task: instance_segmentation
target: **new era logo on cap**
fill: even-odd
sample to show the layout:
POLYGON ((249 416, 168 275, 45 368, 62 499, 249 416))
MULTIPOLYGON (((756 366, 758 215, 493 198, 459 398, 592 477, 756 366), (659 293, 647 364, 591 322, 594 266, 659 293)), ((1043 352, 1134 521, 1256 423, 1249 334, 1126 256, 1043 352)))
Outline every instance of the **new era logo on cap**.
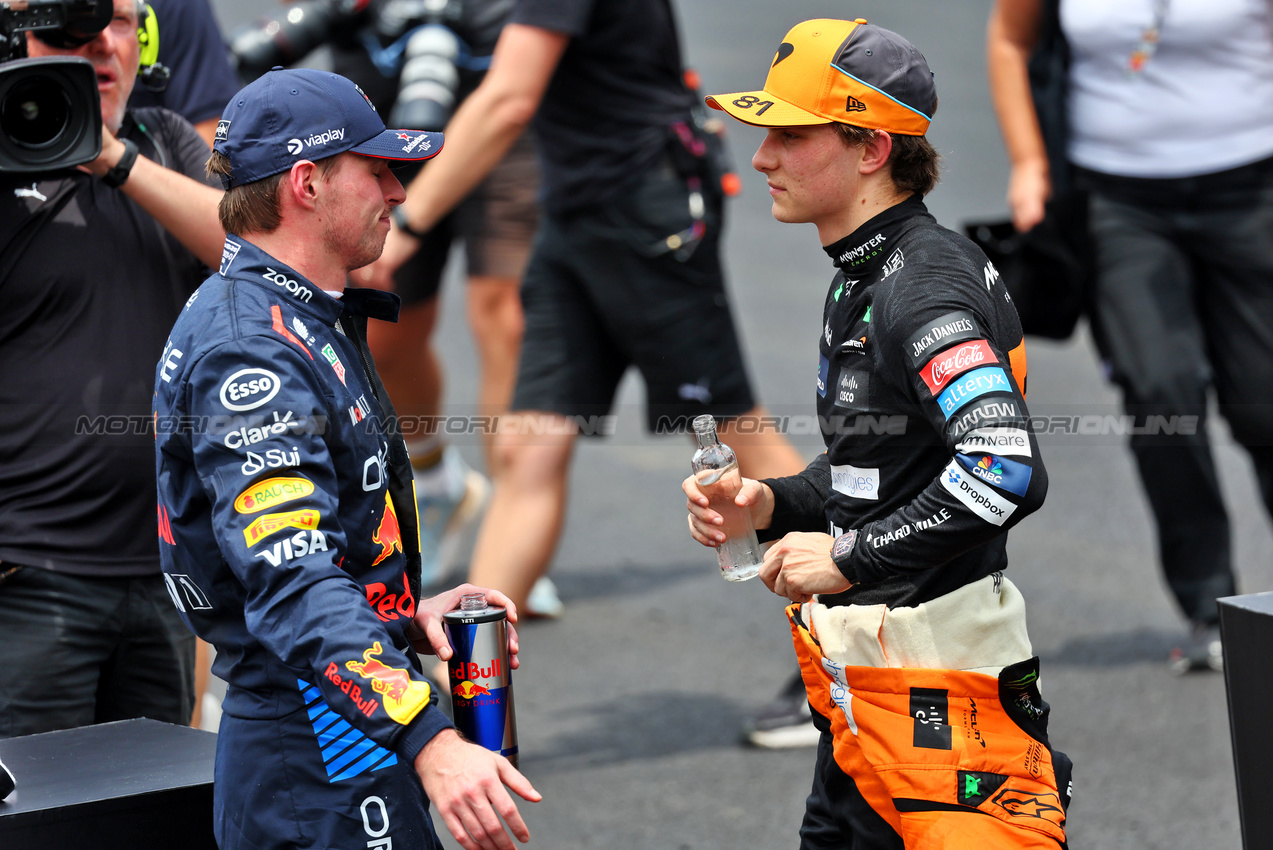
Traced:
POLYGON ((858 19, 851 21, 820 19, 803 22, 792 28, 779 45, 762 90, 709 96, 707 104, 747 123, 763 127, 802 126, 839 122, 904 135, 924 135, 936 106, 936 93, 932 75, 922 54, 901 36, 858 19))
POLYGON ((233 175, 226 188, 253 182, 287 170, 300 160, 317 160, 346 152, 392 160, 425 160, 437 154, 442 146, 442 134, 408 130, 387 130, 371 102, 357 85, 338 74, 310 69, 275 69, 242 89, 227 106, 217 129, 214 149, 230 159, 233 175))

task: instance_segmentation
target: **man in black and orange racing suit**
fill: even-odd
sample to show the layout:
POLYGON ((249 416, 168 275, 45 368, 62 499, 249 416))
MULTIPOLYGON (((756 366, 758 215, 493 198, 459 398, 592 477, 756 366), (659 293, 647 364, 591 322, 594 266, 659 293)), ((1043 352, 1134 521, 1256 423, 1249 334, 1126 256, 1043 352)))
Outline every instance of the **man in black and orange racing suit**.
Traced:
MULTIPOLYGON (((228 682, 215 765, 213 830, 221 850, 309 847, 440 847, 427 810, 431 801, 465 850, 512 848, 509 832, 527 841, 527 829, 504 786, 533 801, 539 795, 505 757, 461 740, 443 713, 412 649, 451 656, 439 619, 471 585, 418 601, 419 537, 409 458, 364 342, 368 318, 395 320, 399 299, 390 293, 344 288, 347 273, 377 258, 389 228, 389 210, 406 195, 386 160, 427 159, 441 147, 440 134, 386 130, 370 101, 343 76, 311 70, 276 70, 242 89, 224 110, 208 169, 227 185, 219 216, 227 232, 220 269, 189 298, 169 337, 155 376, 160 551, 167 587, 190 628, 217 648, 214 671, 228 682)), ((509 605, 502 593, 486 591, 493 604, 509 605)))
MULTIPOLYGON (((779 46, 763 90, 713 96, 708 104, 769 131, 752 162, 767 178, 777 220, 813 223, 837 271, 825 300, 815 392, 827 451, 796 477, 746 482, 735 502, 749 507, 761 535, 778 542, 767 551, 760 576, 773 591, 794 601, 787 611, 814 718, 823 733, 813 786, 801 831, 801 848, 1053 848, 1064 846, 1070 763, 1051 747, 1020 592, 1004 577, 1006 530, 1042 504, 1048 482, 1025 409, 1026 357, 1018 316, 993 266, 973 244, 937 224, 921 200, 937 181, 937 155, 924 136, 937 102, 932 76, 922 55, 903 37, 859 21, 810 20, 794 27, 779 46)), ((685 481, 692 535, 705 545, 720 545, 719 517, 690 478, 685 481)))

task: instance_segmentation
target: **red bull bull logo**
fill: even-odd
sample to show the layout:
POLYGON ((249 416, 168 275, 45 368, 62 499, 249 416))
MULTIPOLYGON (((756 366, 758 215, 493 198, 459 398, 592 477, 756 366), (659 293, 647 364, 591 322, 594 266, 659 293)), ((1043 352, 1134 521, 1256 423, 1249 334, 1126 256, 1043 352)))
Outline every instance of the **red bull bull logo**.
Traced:
POLYGON ((453 688, 453 693, 466 700, 471 700, 479 696, 490 696, 490 690, 471 681, 466 680, 453 688))
POLYGON ((400 553, 403 552, 402 536, 396 512, 387 491, 385 497, 385 510, 382 516, 380 523, 372 537, 374 543, 381 546, 381 550, 373 562, 373 566, 377 565, 390 556, 395 549, 400 553))
POLYGON ((362 661, 346 661, 345 668, 370 681, 373 691, 382 695, 385 711, 395 722, 406 725, 428 702, 432 691, 428 683, 411 680, 408 670, 388 666, 375 657, 383 652, 382 644, 377 640, 371 648, 364 651, 362 661))

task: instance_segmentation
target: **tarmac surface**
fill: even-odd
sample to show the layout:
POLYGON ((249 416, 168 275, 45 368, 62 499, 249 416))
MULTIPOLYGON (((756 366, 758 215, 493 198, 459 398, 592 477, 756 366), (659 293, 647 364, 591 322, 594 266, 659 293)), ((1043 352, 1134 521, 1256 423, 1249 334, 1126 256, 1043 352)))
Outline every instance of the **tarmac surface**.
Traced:
MULTIPOLYGON (((781 602, 756 581, 731 586, 718 579, 712 554, 689 540, 679 483, 689 470, 690 440, 644 435, 641 383, 631 375, 621 388, 616 435, 582 442, 575 457, 566 530, 551 570, 567 608, 562 620, 532 622, 522 629, 522 666, 514 678, 523 771, 544 795, 543 803, 521 805, 536 847, 665 850, 795 847, 813 762, 813 750, 763 751, 739 745, 739 722, 771 697, 796 667, 781 602)), ((1042 657, 1044 695, 1053 707, 1051 741, 1074 760, 1074 801, 1068 816, 1071 848, 1235 850, 1241 846, 1224 681, 1220 674, 1171 675, 1165 657, 1184 629, 1159 577, 1152 526, 1122 436, 1041 436, 1051 486, 1045 506, 1010 533, 1010 576, 1026 596, 1035 651, 1042 657)), ((946 226, 1004 214, 1007 168, 985 84, 984 31, 991 0, 862 0, 856 3, 681 0, 677 5, 688 62, 701 72, 705 93, 760 88, 771 54, 786 29, 803 18, 859 16, 904 34, 924 52, 935 74, 942 103, 929 137, 945 156, 943 184, 928 198, 931 210, 946 226)), ((758 394, 776 415, 809 415, 813 409, 813 370, 822 299, 832 271, 811 226, 781 225, 771 219, 764 180, 748 164, 761 132, 733 122, 730 144, 746 189, 731 205, 726 251, 735 309, 758 394)), ((1029 398, 1034 416, 1117 416, 1117 396, 1103 380, 1085 332, 1065 344, 1031 340, 1029 398)), ((1272 541, 1246 456, 1221 425, 1212 431, 1233 521, 1235 559, 1243 592, 1273 588, 1272 541)), ((446 287, 437 344, 447 368, 447 414, 471 413, 478 367, 464 317, 462 285, 454 275, 446 287)), ((267 10, 249 0, 213 0, 228 31, 267 10)), ((472 464, 482 463, 477 436, 455 439, 472 464)), ((810 459, 822 448, 816 435, 793 438, 810 459)))

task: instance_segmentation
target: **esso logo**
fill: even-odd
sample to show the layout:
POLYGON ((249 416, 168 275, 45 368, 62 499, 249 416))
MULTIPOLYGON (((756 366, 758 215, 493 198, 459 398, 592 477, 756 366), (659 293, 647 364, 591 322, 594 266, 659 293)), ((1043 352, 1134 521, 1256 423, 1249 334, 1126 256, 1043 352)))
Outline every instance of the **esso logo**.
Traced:
POLYGON ((270 371, 259 368, 249 368, 238 371, 225 380, 220 391, 220 400, 224 407, 233 411, 249 411, 260 407, 274 398, 281 388, 281 379, 270 371))

